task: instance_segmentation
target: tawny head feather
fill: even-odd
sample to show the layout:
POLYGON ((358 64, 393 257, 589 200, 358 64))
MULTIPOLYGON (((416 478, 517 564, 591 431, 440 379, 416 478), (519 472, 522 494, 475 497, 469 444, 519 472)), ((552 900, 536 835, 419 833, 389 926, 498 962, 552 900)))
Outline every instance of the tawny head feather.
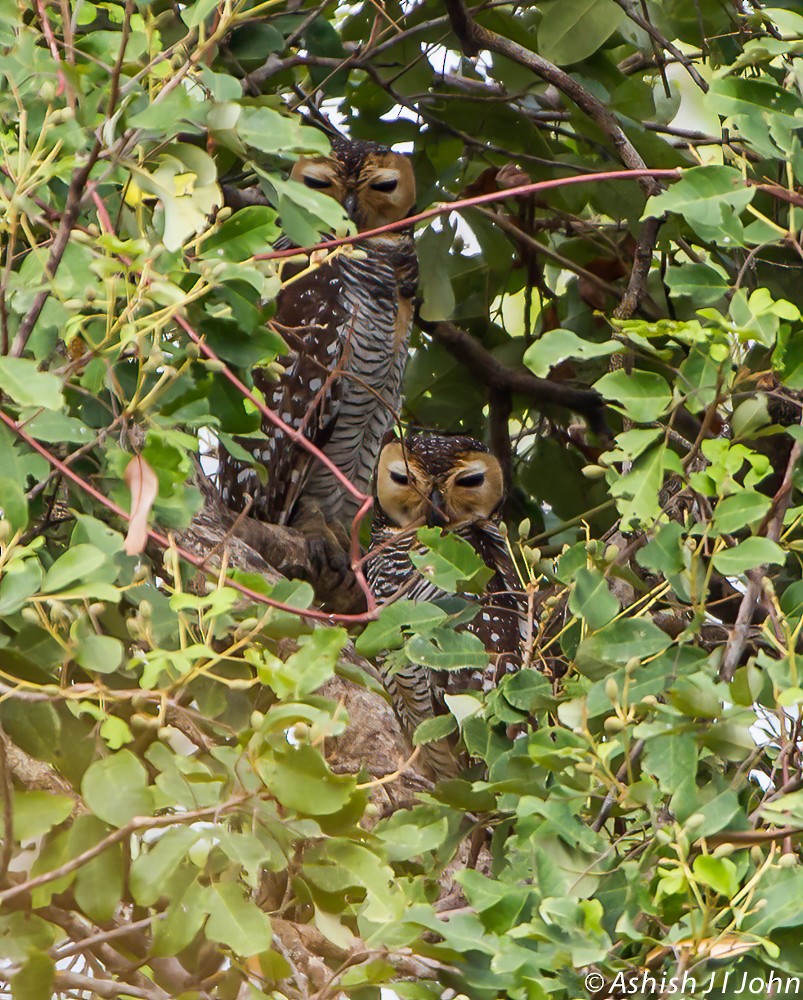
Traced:
POLYGON ((291 172, 291 178, 332 197, 342 204, 361 232, 402 220, 410 214, 415 202, 415 180, 409 158, 379 144, 366 142, 350 142, 336 138, 332 140, 332 151, 329 157, 299 158, 291 172))
POLYGON ((464 436, 416 435, 401 441, 388 442, 380 454, 376 476, 376 498, 380 509, 396 527, 405 528, 429 524, 451 529, 473 521, 492 518, 498 514, 504 497, 503 474, 498 461, 476 440, 464 436))

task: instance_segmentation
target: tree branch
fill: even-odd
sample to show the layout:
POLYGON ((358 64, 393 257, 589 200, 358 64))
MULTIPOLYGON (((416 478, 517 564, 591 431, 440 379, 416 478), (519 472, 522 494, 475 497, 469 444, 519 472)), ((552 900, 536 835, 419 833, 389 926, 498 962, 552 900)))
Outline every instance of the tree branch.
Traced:
MULTIPOLYGON (((741 602, 735 623, 725 646, 719 673, 720 679, 728 682, 732 680, 739 665, 747 640, 749 627, 752 623, 758 599, 763 588, 763 579, 769 567, 765 564, 756 568, 748 573, 748 583, 741 602)), ((801 454, 801 444, 796 441, 792 447, 783 481, 773 500, 772 508, 765 521, 764 530, 760 530, 756 533, 776 542, 779 538, 785 514, 791 500, 794 473, 801 454)))
POLYGON ((536 376, 526 371, 517 371, 502 364, 477 340, 467 332, 447 322, 431 323, 418 319, 420 326, 463 364, 476 379, 493 390, 510 392, 526 396, 539 407, 556 406, 572 411, 585 417, 592 431, 604 437, 608 436, 604 401, 594 389, 579 389, 536 376))
MULTIPOLYGON (((646 169, 646 164, 625 134, 611 111, 567 73, 539 55, 514 41, 478 25, 469 14, 463 0, 444 0, 455 33, 466 55, 475 55, 485 49, 502 55, 530 70, 542 79, 552 84, 574 103, 608 136, 621 162, 630 169, 646 169)), ((647 195, 659 194, 661 188, 653 178, 642 178, 640 184, 647 195)))

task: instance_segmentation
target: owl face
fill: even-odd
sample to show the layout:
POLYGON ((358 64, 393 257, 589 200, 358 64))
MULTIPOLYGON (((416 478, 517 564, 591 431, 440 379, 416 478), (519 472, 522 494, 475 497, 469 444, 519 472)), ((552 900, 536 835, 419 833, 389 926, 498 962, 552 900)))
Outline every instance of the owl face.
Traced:
POLYGON ((503 476, 499 462, 472 438, 431 435, 410 437, 405 442, 393 441, 385 445, 380 455, 376 478, 376 498, 383 513, 400 529, 427 524, 452 529, 469 522, 490 518, 498 512, 504 497, 503 476))
POLYGON ((359 231, 364 231, 402 220, 411 213, 415 200, 415 181, 409 158, 377 144, 364 142, 349 142, 335 137, 332 141, 332 153, 329 157, 299 158, 291 172, 291 178, 332 197, 343 205, 348 215, 355 223, 359 231))

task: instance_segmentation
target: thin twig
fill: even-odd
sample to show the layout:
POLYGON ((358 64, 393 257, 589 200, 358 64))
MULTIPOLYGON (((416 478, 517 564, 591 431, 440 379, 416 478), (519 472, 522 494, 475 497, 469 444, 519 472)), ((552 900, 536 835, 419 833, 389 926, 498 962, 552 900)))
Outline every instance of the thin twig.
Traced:
MULTIPOLYGON (((768 570, 769 565, 765 564, 747 572, 748 581, 734 625, 726 642, 719 674, 721 680, 728 682, 732 680, 740 662, 747 640, 748 632, 763 585, 763 579, 768 570)), ((801 452, 800 442, 795 441, 790 453, 783 481, 773 500, 772 507, 756 534, 778 542, 785 514, 791 500, 794 474, 801 452)))

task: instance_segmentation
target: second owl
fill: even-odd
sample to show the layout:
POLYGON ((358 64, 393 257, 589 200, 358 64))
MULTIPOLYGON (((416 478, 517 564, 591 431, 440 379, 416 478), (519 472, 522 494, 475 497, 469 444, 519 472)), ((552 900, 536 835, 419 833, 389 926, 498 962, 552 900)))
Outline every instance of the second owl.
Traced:
MULTIPOLYGON (((519 669, 526 612, 526 603, 516 568, 498 526, 504 497, 503 474, 498 462, 481 443, 467 436, 409 435, 404 442, 391 441, 381 450, 376 475, 372 546, 373 554, 367 565, 367 579, 378 602, 383 605, 398 596, 417 601, 434 601, 451 596, 420 574, 411 561, 410 552, 423 550, 416 536, 420 526, 438 526, 465 539, 493 572, 482 596, 458 595, 480 606, 466 629, 479 637, 490 656, 490 665, 486 671, 457 670, 440 673, 409 662, 392 671, 385 662, 379 667, 403 729, 409 737, 423 720, 447 713, 444 695, 469 689, 486 690, 496 686, 504 674, 519 669)), ((423 746, 422 759, 437 778, 456 774, 460 766, 449 742, 437 741, 423 746)))

